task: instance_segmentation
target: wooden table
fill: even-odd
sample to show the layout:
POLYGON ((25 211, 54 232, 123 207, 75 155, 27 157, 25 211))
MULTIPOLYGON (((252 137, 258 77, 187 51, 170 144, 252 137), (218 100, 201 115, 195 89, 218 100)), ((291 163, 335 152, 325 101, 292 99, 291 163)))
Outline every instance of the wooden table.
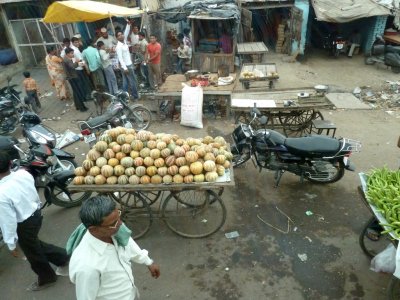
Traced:
POLYGON ((267 55, 268 49, 264 43, 262 42, 252 42, 250 43, 238 43, 237 46, 237 52, 240 56, 247 55, 256 55, 258 58, 258 62, 262 62, 263 55, 267 55))
POLYGON ((277 74, 277 69, 275 63, 261 63, 255 64, 251 64, 243 64, 242 68, 241 68, 239 80, 243 85, 245 89, 250 89, 250 82, 263 81, 268 81, 268 85, 271 90, 274 82, 280 77, 277 74), (243 76, 244 72, 252 72, 255 76, 251 78, 246 78, 243 76), (261 72, 262 77, 255 73, 261 72))
POLYGON ((396 44, 400 44, 400 35, 396 35, 398 34, 394 35, 384 35, 384 37, 383 37, 386 42, 388 42, 396 44))

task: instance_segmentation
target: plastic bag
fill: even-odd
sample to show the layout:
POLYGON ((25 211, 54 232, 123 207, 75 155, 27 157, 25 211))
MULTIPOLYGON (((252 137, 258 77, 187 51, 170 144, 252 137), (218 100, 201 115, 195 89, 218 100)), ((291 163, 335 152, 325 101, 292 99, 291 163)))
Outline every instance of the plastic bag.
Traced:
POLYGON ((181 125, 198 128, 203 128, 202 118, 203 98, 203 89, 199 86, 193 87, 183 84, 181 104, 181 125))
POLYGON ((377 272, 394 273, 396 265, 396 249, 393 244, 389 244, 385 249, 374 257, 371 261, 370 270, 377 272))

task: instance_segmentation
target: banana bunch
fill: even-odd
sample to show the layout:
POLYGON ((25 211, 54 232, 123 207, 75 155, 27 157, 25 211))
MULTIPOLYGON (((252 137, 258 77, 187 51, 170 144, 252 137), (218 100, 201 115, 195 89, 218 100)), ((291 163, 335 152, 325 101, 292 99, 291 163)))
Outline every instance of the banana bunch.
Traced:
POLYGON ((248 71, 244 71, 241 73, 241 77, 247 79, 255 78, 255 76, 253 72, 248 71))

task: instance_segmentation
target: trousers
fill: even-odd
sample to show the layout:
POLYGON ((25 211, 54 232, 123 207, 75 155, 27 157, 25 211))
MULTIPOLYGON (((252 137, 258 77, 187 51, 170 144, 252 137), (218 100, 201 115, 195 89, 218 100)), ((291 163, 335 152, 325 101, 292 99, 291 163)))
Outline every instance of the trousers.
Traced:
POLYGON ((113 69, 112 65, 111 65, 106 68, 104 68, 104 72, 106 79, 109 92, 114 95, 115 94, 116 94, 118 90, 117 79, 113 69))
POLYGON ((26 257, 29 262, 32 269, 38 276, 38 284, 42 285, 49 282, 54 282, 57 276, 54 271, 49 262, 57 266, 65 265, 69 261, 69 257, 66 253, 65 249, 52 245, 39 240, 38 236, 42 223, 42 217, 39 209, 32 216, 17 225, 18 242, 26 257))
POLYGON ((137 81, 133 66, 134 65, 129 65, 131 66, 127 66, 128 73, 126 74, 124 70, 122 70, 123 86, 123 90, 127 92, 129 92, 129 87, 131 90, 131 95, 132 95, 134 99, 138 99, 139 97, 137 89, 137 81))
POLYGON ((85 90, 82 86, 81 82, 79 78, 72 78, 68 80, 70 84, 73 91, 73 96, 74 102, 76 109, 81 110, 85 108, 84 101, 86 98, 85 90))

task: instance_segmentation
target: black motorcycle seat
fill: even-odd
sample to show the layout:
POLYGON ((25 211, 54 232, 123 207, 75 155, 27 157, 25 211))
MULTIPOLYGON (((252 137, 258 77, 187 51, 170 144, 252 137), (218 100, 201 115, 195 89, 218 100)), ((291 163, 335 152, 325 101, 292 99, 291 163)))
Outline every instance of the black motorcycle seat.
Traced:
POLYGON ((339 140, 326 136, 316 136, 310 136, 298 138, 287 138, 284 144, 290 153, 298 156, 307 157, 314 157, 333 156, 339 151, 341 144, 339 140))
POLYGON ((109 112, 106 112, 106 113, 100 116, 95 117, 91 119, 86 122, 91 128, 94 128, 104 123, 109 120, 113 117, 113 113, 109 112))

